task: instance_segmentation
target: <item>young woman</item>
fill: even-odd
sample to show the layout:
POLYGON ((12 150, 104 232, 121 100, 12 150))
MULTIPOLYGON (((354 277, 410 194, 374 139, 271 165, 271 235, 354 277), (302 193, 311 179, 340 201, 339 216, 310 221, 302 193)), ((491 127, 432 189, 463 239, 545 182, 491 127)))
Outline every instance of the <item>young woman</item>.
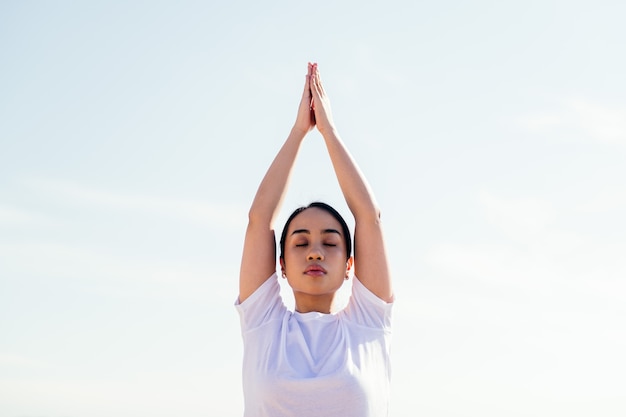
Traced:
POLYGON ((240 289, 236 307, 240 315, 244 345, 243 382, 246 417, 269 417, 295 416, 302 417, 380 417, 388 415, 390 373, 389 359, 391 310, 393 295, 378 206, 366 181, 338 134, 332 119, 329 101, 320 79, 317 64, 309 64, 304 88, 295 124, 260 185, 249 212, 240 273, 240 289), (322 135, 343 194, 355 220, 354 253, 352 258, 350 233, 343 218, 331 207, 323 203, 315 203, 297 210, 290 216, 282 232, 280 261, 281 273, 294 291, 295 311, 289 311, 282 302, 276 269, 276 247, 274 225, 299 148, 306 134, 316 126, 322 135), (354 273, 351 298, 342 311, 333 311, 334 296, 353 269, 354 273))

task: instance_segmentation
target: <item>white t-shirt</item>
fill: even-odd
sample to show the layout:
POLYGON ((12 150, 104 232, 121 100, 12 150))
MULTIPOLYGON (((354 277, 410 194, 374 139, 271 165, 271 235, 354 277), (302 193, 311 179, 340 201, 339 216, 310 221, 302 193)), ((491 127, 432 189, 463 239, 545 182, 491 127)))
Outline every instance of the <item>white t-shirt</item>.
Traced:
POLYGON ((372 293, 354 277, 351 297, 346 307, 337 313, 327 314, 315 312, 305 313, 291 312, 285 306, 280 296, 280 287, 275 273, 244 302, 235 304, 240 316, 244 348, 243 373, 243 386, 245 405, 244 417, 383 417, 388 415, 390 375, 391 303, 386 303, 372 293))

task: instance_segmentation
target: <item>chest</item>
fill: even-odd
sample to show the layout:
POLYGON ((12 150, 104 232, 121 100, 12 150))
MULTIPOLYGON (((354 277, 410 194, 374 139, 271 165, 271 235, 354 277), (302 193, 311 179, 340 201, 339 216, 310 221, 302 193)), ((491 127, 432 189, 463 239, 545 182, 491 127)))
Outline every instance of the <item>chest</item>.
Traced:
POLYGON ((285 377, 289 379, 303 379, 336 375, 357 375, 362 372, 373 373, 385 373, 388 367, 388 337, 380 330, 367 328, 339 320, 320 322, 303 322, 292 319, 273 323, 250 336, 245 345, 245 369, 252 369, 258 377, 285 377))
POLYGON ((244 367, 244 390, 247 404, 274 410, 265 414, 258 408, 256 415, 276 415, 274 406, 284 410, 297 410, 297 413, 284 415, 313 416, 382 416, 386 404, 389 380, 388 343, 384 332, 357 326, 339 320, 320 323, 304 323, 292 320, 285 320, 263 328, 253 334, 249 334, 245 344, 244 367), (381 411, 372 414, 372 408, 381 411))

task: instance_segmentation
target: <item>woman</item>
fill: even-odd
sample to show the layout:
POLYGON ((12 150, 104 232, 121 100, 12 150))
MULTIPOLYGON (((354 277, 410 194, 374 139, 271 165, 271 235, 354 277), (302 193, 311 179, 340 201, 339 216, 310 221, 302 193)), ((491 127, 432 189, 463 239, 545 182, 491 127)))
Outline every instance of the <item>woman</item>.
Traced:
POLYGON ((309 63, 305 85, 295 124, 260 185, 250 209, 240 272, 240 290, 236 306, 240 315, 244 345, 243 384, 246 416, 350 417, 379 417, 388 415, 390 369, 389 362, 390 323, 393 295, 378 206, 368 184, 340 138, 332 120, 329 100, 321 83, 317 65, 309 63), (351 237, 344 220, 333 208, 320 202, 294 211, 282 231, 280 263, 282 275, 293 289, 296 311, 288 311, 280 297, 276 261, 274 225, 299 148, 306 134, 316 126, 323 137, 341 189, 355 220, 354 257, 351 256, 351 237), (332 311, 335 294, 354 269, 352 294, 346 307, 337 313, 332 311))

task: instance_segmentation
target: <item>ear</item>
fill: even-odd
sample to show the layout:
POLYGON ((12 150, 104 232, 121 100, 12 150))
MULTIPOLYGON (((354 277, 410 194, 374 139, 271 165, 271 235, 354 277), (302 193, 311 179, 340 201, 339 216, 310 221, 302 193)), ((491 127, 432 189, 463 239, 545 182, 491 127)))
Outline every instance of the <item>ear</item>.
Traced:
POLYGON ((353 264, 354 259, 352 256, 347 260, 346 265, 346 279, 348 279, 351 271, 353 267, 354 263, 353 264))
POLYGON ((286 277, 285 263, 283 258, 281 257, 280 256, 279 260, 281 268, 281 272, 283 277, 286 277))

